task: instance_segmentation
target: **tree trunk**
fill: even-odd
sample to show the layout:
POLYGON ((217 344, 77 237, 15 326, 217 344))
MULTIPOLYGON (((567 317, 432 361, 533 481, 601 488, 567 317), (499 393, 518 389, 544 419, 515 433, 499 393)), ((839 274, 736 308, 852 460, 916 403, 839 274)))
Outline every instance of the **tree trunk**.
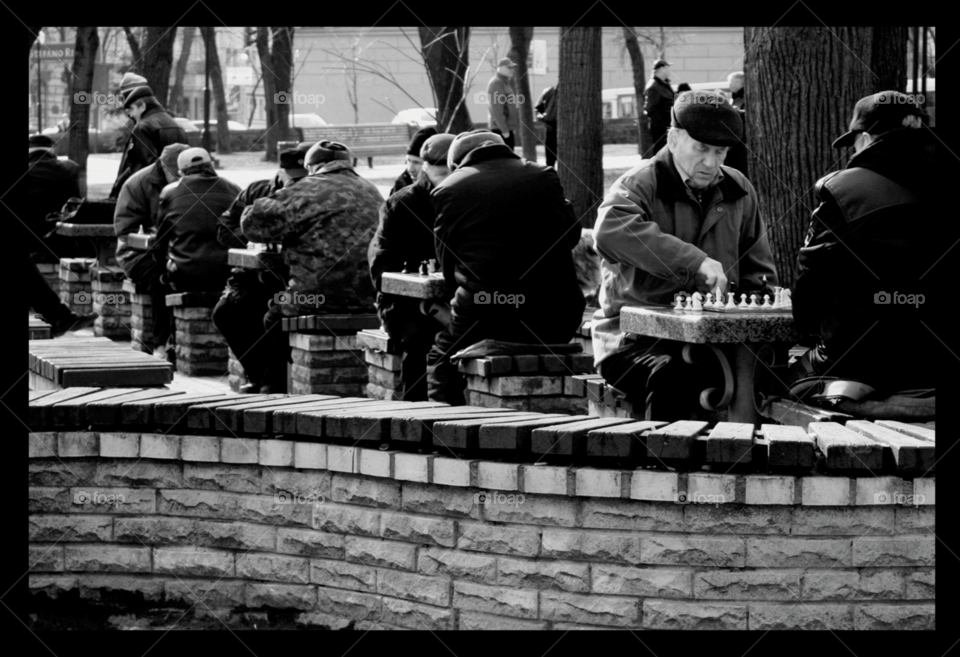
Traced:
POLYGON ((131 27, 123 26, 123 30, 126 36, 128 44, 130 48, 132 56, 132 64, 131 69, 141 70, 143 65, 141 51, 138 39, 133 33, 131 27))
POLYGON ((907 59, 907 47, 909 28, 905 27, 874 27, 870 69, 876 75, 871 77, 873 84, 871 90, 867 93, 877 93, 888 90, 902 91, 906 89, 907 59))
POLYGON ((277 148, 278 134, 276 126, 277 120, 277 106, 274 99, 277 90, 273 73, 274 68, 269 46, 269 27, 257 27, 256 40, 262 81, 264 86, 265 109, 267 130, 265 138, 266 142, 265 161, 277 161, 278 153, 277 148))
POLYGON ((29 33, 29 50, 35 48, 37 38, 40 30, 44 28, 40 27, 28 27, 29 33))
POLYGON ((537 151, 536 146, 539 141, 536 133, 533 112, 534 101, 532 99, 527 65, 528 55, 533 34, 534 27, 509 27, 512 45, 508 55, 517 65, 514 75, 514 88, 518 96, 517 106, 519 111, 521 144, 524 158, 532 162, 537 162, 537 151))
POLYGON ((216 32, 213 26, 205 26, 200 28, 205 47, 205 56, 207 61, 215 104, 217 120, 216 142, 216 149, 218 153, 226 154, 231 152, 230 143, 230 136, 228 123, 229 117, 227 111, 225 93, 220 64, 216 46, 216 32))
MULTIPOLYGON (((746 100, 748 105, 746 142, 753 151, 749 168, 767 224, 771 246, 781 285, 789 287, 795 282, 797 256, 816 205, 814 187, 818 178, 845 166, 844 155, 832 148, 831 143, 847 130, 856 101, 873 92, 877 82, 864 62, 873 62, 873 28, 746 27, 744 35, 746 100)), ((888 62, 880 61, 880 69, 888 70, 888 62)), ((898 65, 905 67, 905 58, 901 58, 898 65)))
POLYGON ((592 229, 603 193, 601 94, 602 73, 601 66, 601 28, 597 27, 562 28, 558 86, 562 91, 558 96, 558 148, 557 167, 563 188, 583 226, 592 229))
POLYGON ((463 96, 464 92, 464 79, 469 66, 469 27, 421 27, 419 29, 422 53, 437 104, 438 114, 438 130, 455 134, 469 130, 472 124, 463 96))
POLYGON ((173 60, 173 52, 176 33, 175 28, 167 27, 146 27, 144 37, 142 69, 143 73, 158 102, 166 108, 167 102, 170 76, 173 60))
POLYGON ((633 84, 636 96, 635 109, 637 117, 638 145, 638 152, 644 154, 651 150, 654 144, 646 125, 643 113, 645 84, 646 86, 644 58, 636 34, 632 28, 624 26, 623 30, 626 47, 631 59, 633 78, 633 84))
MULTIPOLYGON (((290 94, 296 92, 293 88, 293 47, 294 27, 273 27, 272 56, 273 70, 277 92, 288 92, 287 103, 276 103, 277 117, 277 140, 297 141, 298 137, 295 131, 290 128, 290 117, 293 112, 293 99, 290 94)), ((268 104, 273 99, 267 99, 268 104)))
MULTIPOLYGON (((95 61, 99 43, 99 36, 96 27, 77 27, 75 54, 72 69, 72 84, 71 93, 86 92, 89 96, 93 91, 95 61)), ((68 157, 80 166, 79 187, 81 196, 86 198, 87 188, 87 159, 89 152, 89 124, 91 103, 72 102, 70 106, 70 127, 68 147, 68 157)))
POLYGON ((169 97, 170 109, 179 115, 186 116, 189 114, 189 109, 188 104, 183 92, 183 84, 197 27, 185 27, 182 28, 182 44, 180 54, 177 60, 174 76, 174 82, 169 97))

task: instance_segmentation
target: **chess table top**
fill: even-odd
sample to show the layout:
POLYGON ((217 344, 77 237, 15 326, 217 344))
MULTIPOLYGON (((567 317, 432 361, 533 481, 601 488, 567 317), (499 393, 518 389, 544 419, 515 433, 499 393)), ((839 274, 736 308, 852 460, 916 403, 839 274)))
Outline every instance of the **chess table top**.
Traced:
POLYGON ((280 253, 270 251, 232 248, 228 252, 228 263, 230 266, 258 270, 263 269, 270 270, 284 266, 283 255, 280 253))
POLYGON ((57 229, 57 234, 70 237, 112 238, 116 236, 115 229, 113 224, 83 224, 61 223, 57 229))
POLYGON ((752 311, 742 312, 676 311, 671 307, 645 306, 641 307, 625 307, 621 309, 621 329, 628 333, 697 344, 724 343, 760 343, 783 342, 795 343, 799 337, 795 329, 792 313, 752 311))
POLYGON ((430 274, 409 274, 394 272, 384 272, 381 278, 381 289, 383 293, 422 299, 448 299, 446 284, 441 272, 430 274))

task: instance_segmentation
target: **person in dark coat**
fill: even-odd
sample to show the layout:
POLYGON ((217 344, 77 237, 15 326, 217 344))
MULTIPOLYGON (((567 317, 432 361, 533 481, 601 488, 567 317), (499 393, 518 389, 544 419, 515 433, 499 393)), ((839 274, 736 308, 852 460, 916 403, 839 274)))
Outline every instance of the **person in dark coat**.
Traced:
POLYGON ((644 94, 644 115, 653 144, 653 153, 659 152, 666 143, 666 134, 670 126, 671 116, 671 110, 674 100, 674 94, 669 77, 671 64, 663 59, 657 59, 654 64, 653 75, 646 86, 644 94))
POLYGON ((391 196, 403 188, 413 184, 417 179, 423 163, 420 153, 421 148, 428 138, 439 133, 433 126, 428 126, 420 129, 416 132, 411 140, 405 159, 406 168, 398 177, 388 195, 391 196))
POLYGON ((166 146, 162 152, 160 159, 129 177, 122 187, 114 212, 114 227, 117 238, 117 261, 128 277, 152 298, 152 333, 156 343, 147 345, 151 350, 166 343, 171 327, 170 311, 165 304, 165 295, 171 291, 161 281, 166 266, 150 253, 134 249, 128 245, 128 235, 142 231, 146 233, 155 232, 161 191, 169 184, 176 182, 179 176, 178 160, 179 154, 188 149, 188 145, 179 143, 166 146))
POLYGON ((58 263, 60 258, 69 255, 62 247, 72 245, 73 240, 58 235, 44 236, 52 230, 55 225, 45 220, 48 214, 60 211, 68 199, 80 196, 79 185, 79 166, 70 160, 59 160, 54 151, 54 141, 46 135, 35 134, 29 136, 29 152, 28 169, 24 180, 26 193, 18 216, 26 225, 27 250, 34 256, 35 262, 58 263))
POLYGON ((948 245, 938 244, 932 226, 923 227, 936 213, 931 203, 937 188, 937 170, 934 162, 936 138, 923 124, 924 111, 905 94, 887 91, 862 98, 856 105, 849 131, 834 142, 834 148, 854 147, 855 154, 844 169, 821 178, 815 187, 819 199, 799 260, 800 271, 793 295, 793 312, 798 330, 816 338, 816 345, 791 368, 789 384, 806 377, 827 375, 866 384, 881 398, 900 391, 934 387, 933 372, 942 356, 937 338, 923 324, 928 297, 920 299, 929 289, 922 278, 948 245))
POLYGON ((149 86, 133 87, 124 94, 124 111, 135 123, 130 136, 126 142, 120 164, 118 176, 110 195, 111 198, 117 198, 124 182, 133 174, 156 161, 165 146, 175 143, 187 144, 188 140, 184 131, 158 102, 149 86))
POLYGON ((21 270, 25 275, 28 305, 46 322, 50 324, 53 337, 58 337, 69 331, 78 330, 92 326, 98 317, 97 313, 77 314, 69 306, 62 302, 58 294, 51 289, 41 273, 32 257, 28 254, 26 259, 30 261, 25 271, 21 270))
POLYGON ((425 376, 427 354, 433 345, 435 336, 443 327, 437 320, 423 314, 419 300, 381 293, 381 277, 384 272, 402 272, 407 264, 416 271, 422 261, 436 259, 433 228, 434 210, 430 194, 434 187, 447 177, 450 171, 447 165, 448 148, 455 138, 453 134, 437 134, 424 141, 419 155, 424 164, 415 183, 402 189, 387 199, 381 207, 378 227, 368 249, 368 257, 371 277, 377 290, 377 312, 388 335, 400 344, 402 352, 401 377, 402 383, 401 398, 406 401, 424 401, 428 397, 425 376))
POLYGON ((557 86, 551 86, 544 90, 535 108, 536 112, 536 118, 545 125, 545 142, 546 162, 547 166, 554 166, 557 157, 556 153, 557 147, 557 115, 558 105, 557 86))
POLYGON ((201 148, 189 148, 178 156, 178 166, 182 177, 179 181, 166 186, 161 193, 158 211, 158 237, 154 248, 155 256, 166 264, 166 278, 174 292, 222 290, 229 273, 227 262, 227 249, 216 239, 220 215, 229 208, 240 192, 239 186, 216 175, 209 153, 201 148))
MULTIPOLYGON (((269 393, 280 393, 286 390, 273 387, 285 383, 286 365, 289 348, 287 337, 276 324, 268 332, 262 320, 271 299, 285 288, 288 271, 284 264, 270 270, 232 269, 222 296, 212 312, 213 322, 239 360, 249 382, 240 388, 241 393, 261 393, 266 385, 269 393), (273 385, 265 384, 268 379, 273 385)), ((259 198, 265 198, 282 188, 291 185, 308 174, 304 164, 305 155, 312 144, 303 143, 294 148, 282 150, 280 154, 280 168, 275 178, 253 182, 239 194, 231 206, 221 217, 218 229, 218 240, 227 248, 247 248, 247 241, 241 230, 240 224, 243 210, 259 198)))
POLYGON ((452 322, 438 336, 428 358, 429 399, 456 404, 464 404, 464 380, 449 359, 452 354, 484 339, 533 344, 568 343, 581 322, 585 301, 577 281, 571 251, 580 241, 579 221, 565 197, 556 169, 520 159, 499 136, 481 129, 460 134, 450 147, 448 158, 453 173, 431 192, 436 215, 434 227, 438 260, 449 289, 455 291, 451 303, 452 322))

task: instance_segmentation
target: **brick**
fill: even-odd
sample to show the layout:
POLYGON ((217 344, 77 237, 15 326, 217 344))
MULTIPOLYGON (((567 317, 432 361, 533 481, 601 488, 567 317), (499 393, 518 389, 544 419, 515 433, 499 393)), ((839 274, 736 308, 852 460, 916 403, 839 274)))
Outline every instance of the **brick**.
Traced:
POLYGON ((910 536, 908 537, 864 537, 853 542, 853 566, 857 567, 918 566, 934 566, 936 539, 933 535, 918 537, 910 536))
POLYGON ((123 572, 151 573, 151 567, 150 548, 138 546, 92 545, 65 545, 65 570, 72 571, 123 572))
POLYGON ((259 442, 259 463, 266 466, 293 467, 294 463, 294 453, 293 449, 294 445, 291 441, 270 439, 261 439, 259 442))
POLYGON ((696 598, 722 600, 798 600, 800 596, 800 571, 774 570, 761 569, 753 571, 723 570, 701 571, 694 574, 693 579, 694 594, 696 598))
POLYGON ((361 508, 331 504, 317 504, 312 511, 311 522, 312 529, 340 534, 352 534, 370 536, 379 536, 380 528, 380 512, 361 508))
POLYGON ((470 610, 493 614, 505 615, 516 618, 536 619, 538 610, 538 597, 536 591, 516 590, 508 587, 488 586, 470 582, 454 581, 453 606, 458 609, 470 610))
POLYGON ((866 535, 894 534, 895 514, 893 507, 810 507, 800 506, 793 509, 791 533, 795 535, 842 535, 858 537, 866 535))
POLYGON ((853 614, 849 605, 827 604, 808 605, 804 604, 776 604, 750 603, 749 608, 749 617, 748 626, 750 630, 853 630, 853 614))
POLYGON ((277 529, 276 542, 276 551, 282 553, 313 557, 342 558, 344 553, 344 539, 342 535, 311 530, 294 528, 286 528, 282 527, 277 529))
POLYGON ((62 458, 74 458, 94 456, 99 456, 99 449, 98 434, 93 432, 61 432, 57 434, 58 441, 57 454, 62 458))
POLYGON ((181 457, 183 461, 206 462, 218 462, 220 459, 220 438, 213 436, 181 436, 181 457))
POLYGON ((33 459, 28 462, 28 484, 35 486, 53 486, 60 487, 69 486, 92 485, 96 482, 96 472, 100 465, 95 460, 80 460, 72 461, 68 464, 56 459, 33 459))
POLYGON ((367 592, 376 592, 377 570, 371 567, 337 560, 321 559, 310 559, 310 583, 319 584, 325 587, 339 588, 367 592))
POLYGON ((378 539, 349 536, 345 538, 345 553, 347 561, 369 565, 396 568, 407 570, 416 570, 416 546, 412 544, 378 539))
POLYGON ((845 477, 802 477, 802 505, 807 506, 847 506, 850 502, 850 479, 845 477))
POLYGON ((589 565, 569 562, 516 559, 502 557, 497 560, 498 572, 496 581, 498 585, 527 589, 555 589, 574 592, 589 592, 590 587, 589 565))
POLYGON ((32 572, 62 572, 64 569, 64 546, 39 544, 29 546, 29 550, 28 569, 32 572))
POLYGON ((225 463, 251 464, 258 463, 259 455, 259 444, 257 439, 243 438, 222 438, 221 443, 221 456, 220 460, 225 463))
POLYGON ((905 577, 903 571, 880 569, 861 569, 859 583, 859 597, 868 599, 885 600, 903 600, 905 585, 904 581, 905 577))
POLYGON ((518 490, 518 465, 509 463, 500 463, 485 461, 478 462, 478 486, 487 490, 506 491, 518 490))
POLYGON ((199 608, 210 609, 238 607, 244 605, 244 595, 245 583, 240 581, 181 578, 163 581, 165 599, 167 603, 180 602, 199 608))
POLYGON ((905 574, 906 584, 906 598, 910 600, 921 599, 935 599, 935 573, 933 569, 925 571, 909 572, 905 574))
POLYGON ((471 490, 459 490, 436 486, 404 482, 402 486, 402 510, 411 512, 460 518, 479 518, 481 506, 477 502, 475 498, 476 494, 471 490))
POLYGON ((401 453, 396 453, 394 457, 394 477, 399 480, 413 481, 423 483, 427 483, 429 480, 430 463, 434 457, 428 455, 401 453))
POLYGON ((351 447, 336 445, 327 445, 328 470, 345 473, 352 473, 356 472, 356 458, 357 450, 355 447, 351 447))
POLYGON ((885 605, 857 605, 854 614, 854 629, 861 630, 935 630, 935 604, 915 604, 885 605))
POLYGON ((97 574, 85 574, 78 577, 78 585, 81 598, 102 601, 107 601, 112 598, 119 598, 128 600, 131 594, 146 601, 161 601, 164 594, 164 582, 149 575, 97 574))
POLYGON ((747 538, 747 547, 746 566, 762 568, 823 567, 852 566, 851 539, 827 539, 781 538, 763 537, 765 538, 747 538))
POLYGON ((56 432, 30 432, 29 437, 28 458, 45 458, 52 457, 57 455, 57 444, 58 440, 56 432))
POLYGON ((462 522, 458 525, 460 533, 457 544, 457 549, 470 551, 491 552, 510 555, 533 556, 538 555, 540 542, 539 530, 531 528, 519 528, 462 522))
POLYGON ((600 499, 589 499, 581 501, 580 527, 637 531, 678 532, 684 531, 684 506, 672 504, 668 505, 630 500, 600 499))
POLYGON ((80 513, 129 513, 133 514, 152 513, 156 512, 156 490, 147 489, 89 487, 70 489, 71 505, 70 511, 80 513))
POLYGON ((733 504, 736 500, 735 488, 736 477, 732 475, 701 473, 692 473, 688 474, 687 497, 687 502, 714 504, 733 504))
POLYGON ((117 542, 128 542, 140 544, 173 544, 192 543, 196 540, 197 532, 197 521, 193 519, 160 517, 118 517, 114 519, 113 534, 113 540, 117 542))
POLYGON ((544 528, 542 538, 542 550, 544 555, 565 559, 629 563, 638 563, 640 559, 640 538, 628 534, 606 533, 587 531, 567 531, 544 528))
POLYGON ((487 493, 482 504, 484 519, 492 522, 571 527, 575 526, 577 515, 577 502, 573 499, 565 497, 532 495, 527 496, 522 493, 511 493, 494 492, 487 493))
POLYGON ((245 603, 247 607, 255 608, 264 607, 273 607, 283 609, 296 608, 294 609, 313 610, 317 605, 317 591, 315 586, 271 583, 247 583, 245 591, 245 603))
POLYGON ((433 483, 443 485, 449 486, 470 487, 470 463, 472 462, 453 458, 435 457, 433 461, 433 483))
POLYGON ((523 630, 545 630, 548 626, 546 621, 525 620, 470 611, 460 611, 458 615, 458 630, 496 630, 500 631, 523 630))
POLYGON ((298 469, 314 469, 327 470, 327 445, 316 443, 299 442, 294 442, 294 466, 298 469))
POLYGON ((614 470, 602 470, 590 468, 575 468, 576 495, 582 497, 606 497, 619 498, 621 490, 621 472, 614 470))
POLYGON ((425 544, 453 547, 455 543, 455 522, 450 520, 393 513, 382 513, 381 518, 381 536, 386 539, 399 539, 410 543, 425 544))
POLYGON ((331 499, 335 502, 396 509, 400 509, 401 501, 401 486, 399 482, 338 474, 334 474, 331 483, 331 499))
POLYGON ((640 561, 646 564, 685 565, 725 567, 744 567, 746 555, 745 540, 733 537, 724 537, 720 538, 693 536, 643 536, 640 541, 640 561))
POLYGON ((133 433, 100 433, 100 457, 125 458, 139 458, 139 434, 133 433))
POLYGON ((236 555, 236 576, 250 580, 269 580, 298 584, 305 584, 309 582, 309 560, 304 557, 249 552, 236 555))
POLYGON ((166 574, 201 577, 234 577, 234 553, 230 551, 203 547, 189 546, 177 546, 175 547, 160 547, 154 548, 153 558, 154 562, 154 572, 166 574))
POLYGON ((715 506, 710 504, 691 504, 683 507, 685 528, 687 532, 708 534, 719 533, 750 534, 789 534, 792 508, 772 506, 757 507, 738 504, 734 505, 715 506))
POLYGON ((495 581, 497 576, 497 561, 495 557, 445 549, 425 547, 419 550, 418 555, 417 571, 426 575, 444 575, 461 580, 471 580, 485 583, 495 581))
POLYGON ((357 350, 356 335, 337 336, 295 333, 289 333, 290 346, 293 348, 308 351, 324 351, 357 350))
POLYGON ((795 505, 794 495, 795 491, 795 478, 784 476, 769 476, 752 474, 743 478, 746 482, 745 497, 746 505, 795 505))
POLYGON ((259 493, 261 489, 261 479, 259 469, 242 466, 223 464, 210 465, 204 464, 185 463, 183 467, 183 486, 189 488, 207 490, 219 490, 246 493, 259 493))
POLYGON ((890 476, 882 477, 864 477, 855 479, 855 494, 854 503, 859 506, 866 505, 889 505, 897 503, 897 498, 901 493, 903 482, 902 478, 890 476))
POLYGON ((932 477, 921 477, 914 480, 914 489, 913 493, 916 504, 925 505, 935 505, 935 479, 932 477))
POLYGON ((731 604, 651 600, 644 600, 642 609, 644 629, 697 630, 743 630, 747 628, 747 604, 731 604))
POLYGON ((384 451, 369 449, 360 449, 358 453, 358 472, 364 475, 385 478, 391 478, 392 474, 392 460, 395 452, 384 451))
POLYGON ((540 592, 540 618, 555 621, 626 627, 639 627, 638 601, 634 598, 578 594, 545 590, 540 592))
POLYGON ((320 586, 317 590, 318 598, 317 608, 319 612, 355 620, 379 620, 382 614, 380 597, 376 595, 320 586))
POLYGON ((382 621, 388 624, 416 629, 433 630, 446 630, 454 628, 455 617, 454 610, 388 597, 383 597, 382 602, 382 621))
POLYGON ((930 506, 919 506, 913 507, 899 506, 895 508, 895 529, 897 533, 902 534, 933 533, 935 530, 935 508, 930 506))
MULTIPOLYGON (((128 461, 102 461, 96 464, 95 484, 101 486, 154 488, 183 487, 183 480, 182 467, 180 463, 159 462, 148 460, 139 460, 134 462, 128 461)), ((70 464, 70 469, 75 469, 75 464, 70 464)))
POLYGON ((32 594, 43 593, 52 599, 56 599, 59 594, 74 590, 78 587, 78 582, 79 578, 75 576, 65 575, 31 574, 28 577, 28 587, 32 594))
POLYGON ((676 473, 651 471, 643 469, 632 472, 630 497, 637 500, 658 501, 676 502, 678 493, 678 477, 676 473))
POLYGON ((110 541, 112 536, 113 517, 107 516, 100 516, 86 515, 82 516, 70 515, 30 515, 29 520, 29 540, 44 542, 77 541, 110 541))
POLYGON ((436 606, 445 607, 450 605, 450 581, 444 577, 432 577, 386 569, 378 569, 376 588, 379 594, 393 597, 406 599, 436 606))
POLYGON ((542 464, 521 466, 523 470, 523 488, 525 493, 534 493, 554 495, 567 495, 567 482, 568 468, 564 467, 546 466, 542 464))
POLYGON ((69 513, 77 510, 71 489, 67 488, 41 487, 32 487, 28 488, 28 513, 32 514, 39 513, 69 513))
POLYGON ((692 571, 688 569, 681 569, 623 566, 603 564, 592 564, 592 589, 594 593, 645 597, 668 598, 693 598, 692 571))
POLYGON ((180 436, 155 434, 146 433, 141 435, 140 446, 140 457, 147 459, 159 459, 176 460, 180 458, 180 436))

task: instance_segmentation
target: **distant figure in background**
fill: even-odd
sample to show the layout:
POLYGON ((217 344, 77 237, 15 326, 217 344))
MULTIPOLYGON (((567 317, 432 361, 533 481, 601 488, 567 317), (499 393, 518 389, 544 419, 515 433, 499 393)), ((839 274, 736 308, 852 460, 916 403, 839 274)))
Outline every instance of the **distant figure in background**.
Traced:
POLYGON ((644 99, 644 115, 653 144, 653 152, 645 155, 651 158, 666 145, 666 137, 667 131, 670 126, 671 111, 674 101, 674 94, 669 78, 671 64, 663 59, 658 59, 654 62, 653 75, 645 88, 644 99))
POLYGON ((401 189, 414 183, 417 179, 423 164, 423 160, 420 156, 420 150, 427 139, 439 133, 436 128, 429 126, 420 129, 416 132, 411 140, 405 159, 406 168, 396 180, 388 196, 391 196, 401 189))
POLYGON ((512 150, 515 145, 515 134, 519 126, 519 114, 517 104, 517 97, 512 84, 512 80, 516 65, 508 56, 499 60, 496 73, 489 81, 486 92, 489 105, 488 116, 488 126, 491 132, 500 135, 506 145, 512 150))
POLYGON ((544 90, 535 108, 536 112, 536 118, 544 124, 546 129, 545 149, 547 166, 554 166, 557 158, 556 152, 557 148, 557 113, 558 105, 557 86, 551 86, 544 90))
POLYGON ((28 232, 26 246, 28 251, 33 254, 36 262, 58 263, 60 257, 58 244, 67 239, 56 235, 44 239, 44 235, 53 229, 53 224, 46 222, 48 213, 59 212, 70 197, 79 197, 79 165, 68 159, 60 160, 54 152, 54 141, 46 135, 35 134, 29 136, 29 149, 28 170, 24 178, 26 193, 20 210, 16 215, 25 223, 28 232))
POLYGON ((692 90, 689 83, 683 82, 678 85, 676 93, 678 95, 683 92, 692 90))
MULTIPOLYGON (((744 129, 746 126, 744 88, 745 73, 741 71, 729 74, 728 79, 729 88, 732 93, 731 104, 739 112, 744 129)), ((748 176, 748 150, 745 143, 746 132, 745 130, 740 140, 729 149, 725 164, 735 169, 748 176)))

